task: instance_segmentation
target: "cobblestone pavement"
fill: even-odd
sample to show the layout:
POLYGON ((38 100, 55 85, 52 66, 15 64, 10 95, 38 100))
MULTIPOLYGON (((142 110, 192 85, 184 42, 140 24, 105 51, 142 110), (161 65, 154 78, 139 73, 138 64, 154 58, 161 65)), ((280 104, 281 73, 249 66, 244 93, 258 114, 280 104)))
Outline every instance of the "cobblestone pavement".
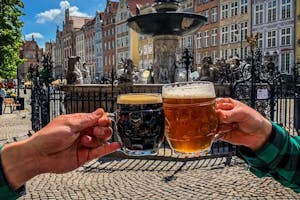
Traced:
MULTIPOLYGON (((21 200, 42 199, 49 199, 53 200, 60 199, 90 200, 95 199, 139 199, 143 200, 148 199, 202 199, 207 200, 214 199, 244 200, 248 200, 256 199, 260 200, 269 199, 300 199, 300 195, 287 188, 282 186, 271 178, 257 178, 249 172, 245 163, 234 156, 230 166, 224 166, 225 159, 221 158, 205 159, 185 162, 171 159, 167 160, 132 159, 121 157, 115 157, 109 156, 100 159, 91 161, 78 169, 65 174, 46 174, 40 175, 27 182, 27 194, 19 199, 21 200)), ((17 112, 0 116, 0 138, 4 140, 5 138, 10 141, 16 136, 21 136, 27 133, 30 128, 30 110, 27 105, 25 111, 17 112)))

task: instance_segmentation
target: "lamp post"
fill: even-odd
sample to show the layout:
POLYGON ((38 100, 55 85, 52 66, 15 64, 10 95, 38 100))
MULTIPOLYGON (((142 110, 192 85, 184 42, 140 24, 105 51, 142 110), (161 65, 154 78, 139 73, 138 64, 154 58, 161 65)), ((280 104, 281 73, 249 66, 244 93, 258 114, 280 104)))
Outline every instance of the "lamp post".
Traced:
POLYGON ((189 77, 189 72, 188 74, 190 67, 191 63, 192 65, 193 60, 193 56, 189 54, 191 53, 189 51, 186 47, 183 53, 182 60, 183 58, 183 63, 185 64, 186 72, 186 80, 188 83, 189 77))
POLYGON ((256 94, 256 84, 255 86, 256 80, 256 76, 254 62, 254 49, 257 45, 258 35, 258 33, 254 35, 252 32, 250 36, 247 36, 247 41, 250 47, 251 57, 251 107, 254 108, 255 108, 256 94))

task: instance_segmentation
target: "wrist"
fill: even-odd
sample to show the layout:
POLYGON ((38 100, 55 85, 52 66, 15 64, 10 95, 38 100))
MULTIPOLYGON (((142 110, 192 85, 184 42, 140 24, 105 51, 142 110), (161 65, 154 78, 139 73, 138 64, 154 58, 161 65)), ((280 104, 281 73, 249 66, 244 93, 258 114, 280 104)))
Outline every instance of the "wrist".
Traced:
POLYGON ((254 137, 257 139, 252 143, 252 144, 248 146, 252 151, 257 151, 263 147, 268 141, 272 132, 272 125, 270 121, 264 118, 260 129, 257 131, 256 132, 254 137))
POLYGON ((15 190, 21 187, 27 181, 40 173, 38 171, 36 168, 37 167, 35 163, 34 156, 32 150, 32 149, 29 144, 28 146, 27 140, 16 142, 15 142, 4 146, 1 153, 3 171, 10 186, 15 190))

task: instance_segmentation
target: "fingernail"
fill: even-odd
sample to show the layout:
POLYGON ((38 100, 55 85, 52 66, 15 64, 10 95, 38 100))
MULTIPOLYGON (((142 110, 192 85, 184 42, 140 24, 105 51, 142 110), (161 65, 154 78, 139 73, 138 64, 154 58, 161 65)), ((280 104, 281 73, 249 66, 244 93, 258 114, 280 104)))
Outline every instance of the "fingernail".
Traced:
POLYGON ((109 126, 111 122, 112 121, 108 118, 107 117, 103 118, 100 118, 98 122, 100 124, 98 125, 105 126, 109 126))
POLYGON ((98 116, 104 115, 103 114, 103 110, 100 108, 99 108, 92 113, 98 116))

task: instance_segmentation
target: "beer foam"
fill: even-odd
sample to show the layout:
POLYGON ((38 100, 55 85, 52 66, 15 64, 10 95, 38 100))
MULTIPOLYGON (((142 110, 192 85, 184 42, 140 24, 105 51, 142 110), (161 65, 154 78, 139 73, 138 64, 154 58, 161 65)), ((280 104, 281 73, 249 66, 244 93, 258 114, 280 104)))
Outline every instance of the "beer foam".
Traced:
POLYGON ((128 94, 120 95, 118 98, 117 103, 120 104, 149 104, 162 103, 162 98, 160 94, 150 94, 134 93, 130 93, 132 94, 128 94))
POLYGON ((200 85, 195 84, 191 83, 193 84, 181 85, 176 85, 164 87, 162 89, 162 97, 165 98, 178 98, 185 99, 204 98, 215 98, 216 96, 213 84, 198 84, 200 85))

